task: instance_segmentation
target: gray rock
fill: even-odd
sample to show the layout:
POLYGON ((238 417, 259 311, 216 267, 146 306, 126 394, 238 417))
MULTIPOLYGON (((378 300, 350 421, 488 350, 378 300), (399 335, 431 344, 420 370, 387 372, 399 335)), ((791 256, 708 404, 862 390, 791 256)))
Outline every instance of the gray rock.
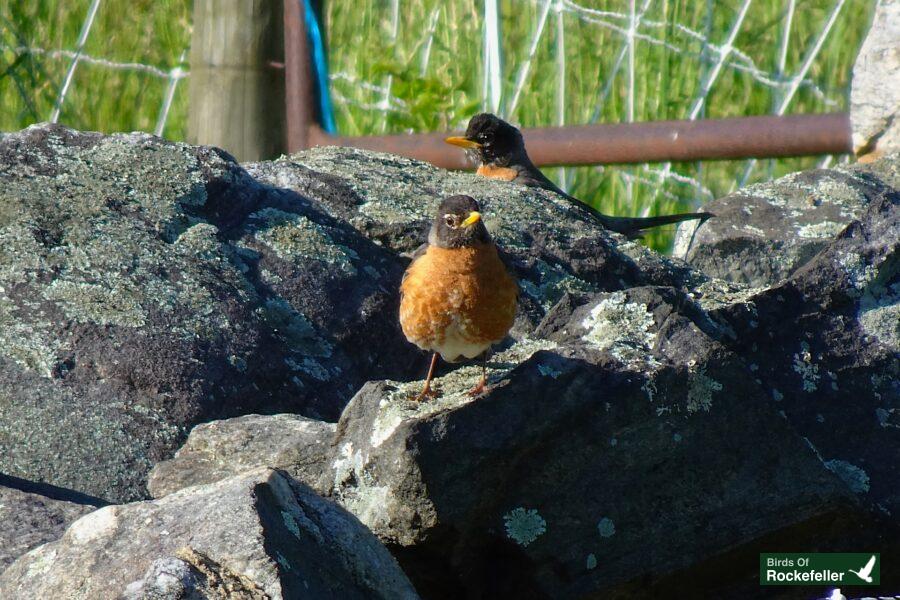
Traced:
POLYGON ((176 555, 156 560, 151 564, 143 578, 128 585, 122 596, 123 600, 202 600, 206 599, 227 600, 269 600, 270 596, 252 581, 247 578, 236 574, 204 555, 191 548, 187 547, 177 551, 176 555))
POLYGON ((325 147, 264 163, 246 165, 247 172, 268 185, 291 189, 309 198, 317 207, 395 252, 410 253, 423 243, 439 199, 456 194, 473 195, 481 203, 487 226, 521 281, 520 313, 514 335, 526 334, 534 328, 549 308, 567 292, 613 290, 640 285, 684 286, 694 275, 679 261, 671 260, 599 227, 587 212, 578 210, 553 193, 457 172, 448 172, 415 160, 347 148, 325 147))
POLYGON ((675 255, 683 257, 694 267, 715 278, 756 286, 767 286, 779 283, 803 266, 832 241, 854 219, 859 218, 873 200, 900 185, 900 171, 896 157, 868 165, 841 166, 828 170, 821 169, 790 174, 775 181, 753 185, 709 203, 702 208, 716 215, 695 232, 694 225, 685 224, 680 227, 676 238, 675 255))
POLYGON ((642 285, 682 286, 694 274, 683 266, 599 229, 586 215, 547 193, 439 170, 416 161, 346 149, 318 149, 277 161, 241 167, 220 150, 171 143, 143 134, 105 136, 41 124, 0 139, 0 470, 24 479, 45 482, 116 502, 147 497, 146 476, 154 464, 171 457, 195 424, 252 413, 293 413, 333 421, 364 381, 381 378, 409 379, 423 370, 425 357, 402 337, 396 317, 399 284, 406 260, 397 254, 421 244, 430 214, 441 195, 465 191, 484 201, 487 218, 519 276, 524 290, 515 335, 527 335, 565 292, 593 292, 642 285))
POLYGON ((732 563, 716 570, 729 584, 747 577, 757 556, 760 539, 783 539, 804 547, 837 541, 819 535, 812 524, 821 521, 835 523, 834 530, 870 540, 878 529, 852 493, 783 417, 744 362, 704 334, 688 315, 666 302, 661 291, 642 288, 632 295, 616 293, 592 300, 586 313, 576 311, 557 342, 521 342, 492 360, 492 392, 475 401, 465 394, 477 372, 467 367, 437 380, 443 395, 438 401, 418 404, 409 400, 419 384, 370 383, 353 399, 340 420, 331 471, 325 474, 334 498, 389 544, 424 597, 584 598, 617 593, 632 597, 689 596, 698 589, 714 591, 715 579, 660 583, 661 575, 711 567, 726 549, 734 553, 732 563))
POLYGON ((402 338, 392 314, 397 291, 386 283, 400 279, 404 261, 318 210, 298 194, 261 185, 220 150, 171 143, 141 134, 109 136, 79 133, 52 126, 36 126, 0 139, 0 469, 21 478, 43 481, 118 502, 146 496, 145 479, 151 465, 172 455, 194 423, 252 412, 296 412, 333 419, 363 381, 384 373, 406 374, 417 354, 402 338))
POLYGON ((22 555, 0 578, 0 598, 33 587, 46 597, 86 590, 138 598, 217 597, 224 588, 247 597, 300 594, 302 581, 327 595, 342 581, 363 597, 373 578, 346 577, 345 546, 371 557, 369 542, 332 544, 310 507, 324 502, 285 474, 248 474, 197 486, 259 465, 278 464, 338 502, 385 541, 426 597, 586 597, 689 596, 699 587, 722 598, 758 595, 754 565, 763 544, 845 550, 847 541, 889 552, 898 536, 900 424, 900 227, 897 156, 864 166, 798 174, 722 202, 722 211, 695 233, 691 268, 598 228, 585 214, 543 191, 441 171, 408 159, 329 147, 243 168, 221 153, 140 136, 102 136, 43 126, 0 138, 0 347, 0 470, 118 501, 144 495, 148 469, 172 455, 192 425, 214 419, 229 419, 200 428, 181 454, 154 473, 156 501, 103 509, 75 523, 63 538, 22 555), (463 394, 478 377, 478 366, 442 367, 436 384, 444 396, 432 402, 411 403, 427 359, 404 340, 396 324, 397 289, 407 253, 418 245, 439 197, 462 192, 475 195, 523 288, 512 339, 490 361, 491 392, 476 400, 463 394), (228 418, 255 412, 335 417, 350 397, 327 449, 330 427, 284 416, 228 418), (761 228, 762 246, 735 230, 761 228))
POLYGON ((879 0, 876 4, 872 25, 857 57, 853 70, 850 100, 850 112, 854 152, 858 155, 867 155, 875 157, 894 152, 900 152, 900 43, 900 3, 896 0, 879 0))
POLYGON ((417 598, 415 592, 386 549, 351 515, 280 472, 262 469, 206 486, 188 488, 159 500, 101 508, 74 522, 60 540, 39 547, 18 559, 0 577, 0 597, 11 600, 38 597, 80 599, 115 598, 143 599, 218 598, 361 598, 417 598))
MULTIPOLYGON (((338 425, 334 453, 320 485, 388 544, 425 597, 690 597, 699 590, 716 597, 751 597, 758 593, 754 566, 763 545, 841 550, 849 537, 871 547, 897 547, 900 501, 896 467, 900 456, 900 194, 883 174, 876 183, 865 174, 896 173, 896 161, 850 171, 869 187, 866 203, 818 251, 779 283, 755 287, 709 278, 691 287, 648 285, 598 293, 571 292, 562 297, 531 335, 522 336, 491 359, 491 392, 475 400, 464 394, 478 375, 478 366, 463 366, 435 381, 443 397, 422 404, 410 401, 422 382, 375 382, 367 384, 348 405, 338 425)), ((821 183, 847 176, 840 172, 805 175, 821 183)))
MULTIPOLYGON (((200 566, 208 564, 208 560, 192 550, 186 549, 191 554, 182 558, 173 556, 155 560, 150 566, 142 579, 129 585, 123 595, 126 600, 197 600, 204 598, 217 597, 215 589, 204 572, 200 571, 200 566)), ((232 585, 228 592, 238 598, 265 598, 264 593, 260 593, 237 578, 226 578, 232 585)), ((215 572, 222 573, 219 568, 215 572)), ((228 597, 221 593, 220 597, 228 597)), ((203 569, 208 572, 213 569, 203 569)), ((221 575, 217 580, 222 581, 221 575)))
POLYGON ((250 415, 198 425, 191 432, 185 444, 171 460, 160 462, 151 471, 148 481, 148 488, 154 498, 159 498, 188 486, 211 483, 259 467, 282 468, 300 481, 315 486, 330 449, 335 428, 334 424, 289 414, 274 415, 250 415))
POLYGON ((0 572, 21 555, 42 544, 59 538, 70 523, 86 513, 95 510, 96 506, 71 502, 6 486, 0 483, 0 572))
POLYGON ((742 355, 787 418, 834 471, 858 494, 888 514, 900 515, 900 502, 896 465, 900 459, 900 193, 895 189, 872 201, 868 209, 817 256, 780 285, 755 294, 745 303, 737 303, 710 309, 711 318, 726 325, 735 337, 729 347, 742 355))

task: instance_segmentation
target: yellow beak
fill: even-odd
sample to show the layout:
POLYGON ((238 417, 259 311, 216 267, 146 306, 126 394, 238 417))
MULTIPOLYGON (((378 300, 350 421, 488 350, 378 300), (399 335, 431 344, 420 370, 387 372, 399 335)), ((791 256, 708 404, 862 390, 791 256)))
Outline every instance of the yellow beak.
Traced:
POLYGON ((461 224, 462 227, 469 227, 473 225, 481 220, 481 216, 480 212, 476 211, 472 211, 468 216, 461 224))
POLYGON ((452 137, 446 137, 444 141, 449 144, 465 148, 472 149, 477 149, 481 147, 480 143, 467 139, 469 138, 458 136, 452 137))

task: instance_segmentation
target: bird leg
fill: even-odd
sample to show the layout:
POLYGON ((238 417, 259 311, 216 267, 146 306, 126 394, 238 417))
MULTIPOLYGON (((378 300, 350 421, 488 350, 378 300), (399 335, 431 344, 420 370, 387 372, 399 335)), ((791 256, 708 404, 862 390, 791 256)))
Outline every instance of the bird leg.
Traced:
POLYGON ((431 383, 438 357, 438 353, 434 353, 430 365, 422 391, 415 397, 414 401, 418 402, 423 400, 428 397, 435 397, 439 394, 431 389, 431 383))
POLYGON ((482 371, 479 383, 468 392, 468 395, 474 397, 478 396, 484 393, 487 389, 486 372, 486 365, 488 354, 487 349, 482 355, 482 371))

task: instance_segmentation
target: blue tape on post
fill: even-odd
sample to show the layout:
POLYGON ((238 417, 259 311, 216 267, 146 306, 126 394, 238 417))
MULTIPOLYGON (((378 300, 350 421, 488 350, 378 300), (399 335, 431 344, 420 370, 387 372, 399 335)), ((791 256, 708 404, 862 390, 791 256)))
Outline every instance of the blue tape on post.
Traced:
POLYGON ((336 130, 333 107, 330 96, 330 92, 327 60, 319 22, 310 0, 302 0, 310 49, 312 56, 312 63, 317 83, 319 106, 320 124, 327 133, 334 134, 336 130))

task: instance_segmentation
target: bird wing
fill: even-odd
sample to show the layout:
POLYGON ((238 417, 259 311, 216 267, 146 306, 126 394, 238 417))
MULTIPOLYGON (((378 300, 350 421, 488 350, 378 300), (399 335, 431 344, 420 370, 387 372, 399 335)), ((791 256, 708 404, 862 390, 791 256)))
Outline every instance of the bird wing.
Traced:
POLYGON ((403 274, 400 287, 400 297, 402 302, 404 294, 403 292, 404 288, 403 284, 406 280, 411 270, 414 263, 425 254, 429 246, 429 243, 423 243, 415 250, 411 256, 411 260, 403 274))
POLYGON ((409 273, 410 269, 415 262, 425 254, 429 246, 428 243, 423 243, 412 253, 410 262, 403 274, 401 282, 405 281, 409 273))
POLYGON ((864 578, 868 577, 871 573, 874 567, 876 560, 875 554, 874 556, 873 554, 865 566, 860 572, 860 576, 864 578))

